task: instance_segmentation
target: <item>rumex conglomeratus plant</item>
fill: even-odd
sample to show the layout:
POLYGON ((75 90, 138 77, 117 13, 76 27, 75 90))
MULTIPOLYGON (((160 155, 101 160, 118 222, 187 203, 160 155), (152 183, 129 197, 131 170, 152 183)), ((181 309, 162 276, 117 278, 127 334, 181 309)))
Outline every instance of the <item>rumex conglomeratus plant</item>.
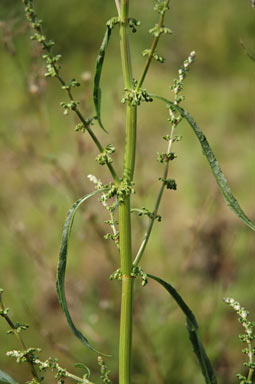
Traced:
MULTIPOLYGON (((195 60, 196 53, 192 51, 184 61, 170 87, 171 97, 167 99, 145 89, 143 85, 153 60, 162 65, 166 60, 158 52, 158 44, 161 37, 172 34, 172 30, 165 25, 165 17, 170 7, 170 0, 154 0, 154 10, 158 16, 158 22, 149 31, 152 37, 151 47, 144 50, 145 64, 140 76, 134 77, 130 50, 129 33, 135 33, 141 23, 129 14, 130 0, 114 0, 117 14, 106 23, 106 29, 96 62, 96 69, 94 79, 93 99, 95 107, 95 116, 85 117, 79 104, 73 95, 75 88, 81 86, 75 78, 67 81, 62 77, 60 63, 61 55, 54 53, 54 42, 45 36, 42 26, 42 21, 38 16, 34 7, 34 0, 23 0, 26 17, 34 31, 31 38, 41 45, 46 66, 45 76, 57 79, 68 98, 60 103, 65 114, 74 113, 79 121, 75 130, 88 134, 100 152, 96 158, 99 165, 107 167, 111 178, 106 184, 93 175, 87 176, 94 185, 95 190, 76 201, 67 214, 63 232, 57 272, 57 294, 68 323, 76 337, 89 348, 98 353, 95 348, 75 325, 67 305, 65 290, 65 278, 69 241, 75 216, 79 207, 93 197, 98 195, 99 201, 108 212, 109 218, 106 222, 111 230, 105 237, 113 240, 119 253, 120 264, 110 278, 121 280, 121 296, 119 350, 119 384, 132 384, 132 368, 131 363, 132 353, 133 289, 136 278, 140 278, 144 287, 150 279, 155 281, 169 293, 186 317, 186 327, 205 382, 209 384, 216 384, 217 380, 211 363, 198 333, 198 323, 192 311, 172 285, 158 277, 144 271, 140 266, 141 261, 150 238, 155 221, 162 221, 159 213, 160 203, 165 190, 177 190, 177 182, 169 176, 170 166, 176 158, 174 147, 182 138, 178 132, 179 125, 185 119, 197 138, 220 190, 228 206, 250 229, 255 230, 255 224, 244 212, 234 196, 205 136, 189 112, 182 108, 184 81, 195 60), (166 118, 169 122, 169 130, 163 138, 166 142, 166 152, 157 152, 157 158, 163 168, 160 180, 161 185, 152 211, 146 208, 135 208, 132 204, 132 195, 136 192, 133 180, 135 168, 137 121, 137 114, 141 103, 162 102, 167 108, 166 118), (118 175, 114 167, 113 155, 116 149, 112 144, 101 144, 96 133, 97 125, 106 132, 101 113, 101 103, 102 99, 101 78, 106 52, 112 33, 119 29, 123 84, 123 96, 120 101, 125 105, 126 130, 125 135, 125 146, 122 175, 118 175), (131 216, 133 212, 148 219, 148 226, 136 255, 133 254, 131 216)), ((23 348, 24 352, 11 351, 10 355, 20 360, 25 359, 32 367, 36 366, 40 369, 57 369, 59 384, 71 375, 59 366, 55 360, 40 361, 35 355, 36 351, 23 348)), ((102 382, 111 382, 103 361, 99 358, 102 382)), ((90 383, 87 374, 82 379, 73 378, 77 382, 90 383)), ((42 380, 34 373, 34 383, 42 380)))

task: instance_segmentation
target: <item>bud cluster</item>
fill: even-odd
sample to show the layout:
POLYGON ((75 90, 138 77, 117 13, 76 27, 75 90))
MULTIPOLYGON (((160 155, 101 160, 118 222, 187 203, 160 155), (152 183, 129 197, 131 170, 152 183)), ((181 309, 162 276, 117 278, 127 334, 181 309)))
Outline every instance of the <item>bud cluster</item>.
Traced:
POLYGON ((137 31, 137 27, 141 25, 141 22, 140 21, 135 19, 136 18, 129 18, 128 20, 128 24, 132 32, 135 33, 137 31))
POLYGON ((169 9, 169 0, 168 1, 166 0, 156 0, 154 7, 154 10, 159 13, 159 14, 163 16, 169 9))
POLYGON ((115 148, 112 144, 108 144, 100 154, 96 157, 96 161, 101 165, 109 164, 113 162, 112 158, 109 155, 114 153, 116 149, 115 148))
POLYGON ((175 104, 177 105, 184 100, 184 96, 180 96, 179 94, 183 88, 184 83, 183 82, 186 77, 189 70, 191 64, 194 62, 195 58, 195 51, 192 51, 189 56, 187 60, 184 61, 183 65, 178 71, 178 75, 179 75, 177 79, 175 79, 173 84, 170 88, 172 92, 173 90, 175 100, 174 101, 175 104))
POLYGON ((145 49, 142 53, 142 54, 145 58, 145 56, 151 56, 151 54, 153 58, 157 61, 162 64, 165 63, 166 59, 157 53, 157 51, 154 51, 153 54, 151 49, 145 49))
POLYGON ((98 179, 94 176, 90 174, 91 175, 88 175, 89 180, 94 183, 96 189, 99 190, 106 188, 110 188, 107 192, 103 192, 99 200, 109 213, 110 217, 109 221, 108 219, 103 222, 111 227, 112 233, 108 233, 104 235, 104 238, 113 240, 117 247, 118 249, 119 247, 119 232, 117 229, 118 221, 114 219, 114 216, 117 205, 117 201, 116 201, 111 205, 109 205, 108 200, 117 195, 117 188, 115 184, 105 184, 105 185, 98 179))
POLYGON ((112 371, 108 370, 106 365, 104 361, 101 356, 98 356, 98 364, 100 368, 101 375, 101 379, 104 384, 112 384, 112 381, 109 376, 111 372, 112 371))
POLYGON ((131 212, 135 212, 139 215, 137 216, 146 216, 153 220, 157 220, 156 219, 160 222, 162 219, 162 217, 161 216, 156 213, 158 212, 152 212, 148 209, 144 207, 140 208, 135 208, 131 210, 131 212))
POLYGON ((128 102, 131 106, 138 106, 142 103, 140 102, 151 102, 154 100, 153 99, 148 93, 146 89, 139 89, 137 90, 136 88, 130 89, 125 88, 125 92, 123 97, 121 100, 122 103, 128 102))
POLYGON ((154 27, 149 30, 149 34, 150 33, 156 38, 160 37, 163 34, 171 34, 173 33, 171 29, 167 27, 161 26, 157 24, 154 27))
MULTIPOLYGON (((174 80, 173 84, 170 88, 171 90, 174 94, 174 105, 178 105, 185 99, 184 95, 180 95, 180 93, 183 89, 184 84, 184 80, 186 77, 192 63, 194 62, 195 58, 195 51, 192 51, 189 56, 184 62, 182 67, 178 70, 178 78, 174 80)), ((169 116, 170 114, 169 120, 171 124, 174 128, 181 122, 182 118, 175 110, 173 106, 170 106, 169 111, 169 116)))

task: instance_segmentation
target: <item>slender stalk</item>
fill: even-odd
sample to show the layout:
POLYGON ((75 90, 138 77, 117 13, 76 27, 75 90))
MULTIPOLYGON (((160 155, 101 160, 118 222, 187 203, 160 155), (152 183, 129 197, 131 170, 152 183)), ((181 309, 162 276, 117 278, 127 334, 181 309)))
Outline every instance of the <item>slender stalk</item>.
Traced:
MULTIPOLYGON (((133 305, 133 277, 131 277, 132 265, 132 248, 131 229, 130 206, 130 195, 124 197, 124 202, 120 203, 119 210, 120 251, 120 259, 122 275, 122 286, 121 305, 120 328, 119 355, 119 384, 131 384, 131 362, 132 340, 132 327, 133 305)), ((132 182, 133 178, 135 161, 136 141, 137 108, 127 104, 126 111, 126 137, 124 161, 123 179, 128 183, 132 182)), ((124 86, 127 90, 133 88, 133 81, 131 61, 129 44, 128 27, 129 0, 121 0, 120 9, 120 16, 121 20, 120 27, 120 46, 124 86)))
MULTIPOLYGON (((140 89, 143 84, 144 81, 148 71, 156 49, 161 35, 160 33, 158 36, 154 38, 145 66, 145 67, 142 74, 140 79, 137 85, 137 90, 140 89)), ((166 10, 164 13, 160 15, 159 21, 158 24, 160 28, 163 27, 164 23, 164 21, 166 10)), ((165 3, 166 7, 168 7, 170 2, 170 0, 166 0, 165 3)))
MULTIPOLYGON (((71 373, 64 370, 65 371, 65 375, 66 377, 71 379, 77 382, 84 384, 95 384, 86 378, 82 378, 75 375, 71 373)), ((58 370, 59 371, 63 370, 63 369, 57 362, 54 368, 58 370)), ((47 361, 45 362, 40 361, 39 359, 36 359, 36 364, 40 365, 41 364, 45 365, 45 363, 47 364, 47 361)))
MULTIPOLYGON (((249 351, 248 355, 249 359, 249 363, 252 364, 253 364, 253 349, 251 341, 249 339, 248 347, 249 351)), ((249 368, 249 371, 247 379, 248 381, 252 381, 254 374, 254 370, 253 368, 249 368)))
POLYGON ((130 181, 130 183, 133 179, 135 163, 136 147, 136 136, 137 114, 137 107, 135 106, 127 105, 126 112, 126 143, 125 158, 124 171, 123 175, 125 179, 130 181))
MULTIPOLYGON (((144 238, 133 263, 134 267, 138 265, 143 255, 150 237, 151 233, 158 211, 162 197, 165 188, 165 184, 163 180, 162 184, 157 197, 156 202, 154 207, 153 216, 150 220, 147 230, 144 236, 144 238)), ((172 126, 169 143, 168 146, 167 153, 171 153, 172 147, 174 136, 175 128, 176 127, 172 126)), ((169 166, 169 162, 167 162, 164 170, 162 179, 166 180, 168 176, 169 166)))
MULTIPOLYGON (((22 350, 26 351, 27 349, 22 337, 20 333, 16 331, 18 330, 17 329, 15 325, 8 315, 5 308, 2 298, 2 295, 0 291, 0 302, 1 316, 5 319, 12 331, 15 335, 22 349, 22 350)), ((27 359, 27 361, 30 366, 31 372, 33 377, 36 381, 38 384, 40 383, 40 379, 37 373, 36 369, 32 360, 28 354, 27 359)))
POLYGON ((134 279, 129 276, 123 276, 122 281, 121 311, 120 328, 119 358, 119 384, 131 384, 131 363, 132 341, 132 334, 133 300, 133 287, 134 279))
POLYGON ((120 5, 119 0, 115 0, 116 7, 118 12, 119 17, 120 15, 120 5))

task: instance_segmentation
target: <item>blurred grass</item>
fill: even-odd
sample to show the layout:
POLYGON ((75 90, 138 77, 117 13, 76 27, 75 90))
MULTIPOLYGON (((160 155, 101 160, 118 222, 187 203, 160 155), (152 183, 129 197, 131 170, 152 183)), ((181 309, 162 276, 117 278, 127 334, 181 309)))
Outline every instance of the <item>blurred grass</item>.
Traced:
MULTIPOLYGON (((58 103, 65 97, 55 81, 44 81, 39 48, 30 42, 20 0, 0 0, 1 43, 0 62, 1 81, 0 102, 0 175, 2 183, 0 192, 1 232, 0 285, 5 291, 5 301, 15 320, 31 324, 26 336, 27 345, 43 347, 42 358, 59 355, 61 363, 71 370, 74 361, 84 361, 96 373, 96 356, 84 348, 72 337, 58 304, 55 291, 55 273, 62 228, 66 213, 74 201, 94 188, 85 177, 91 172, 106 181, 105 170, 95 164, 96 151, 88 136, 74 133, 74 116, 64 117, 58 103)), ((144 256, 142 267, 173 283, 197 315, 203 339, 212 358, 221 383, 232 384, 236 373, 240 372, 243 358, 238 338, 239 326, 234 315, 222 302, 223 295, 233 296, 254 313, 254 236, 225 206, 197 142, 188 126, 184 122, 178 131, 185 139, 174 147, 179 158, 172 164, 171 175, 178 183, 178 192, 166 192, 161 206, 162 224, 155 225, 151 243, 144 256)), ((161 39, 159 50, 167 59, 166 65, 153 64, 144 87, 153 92, 169 97, 169 86, 183 61, 193 49, 197 52, 197 59, 185 83, 185 108, 189 110, 206 134, 237 198, 251 218, 255 218, 254 201, 255 180, 254 171, 254 64, 245 54, 240 44, 240 38, 249 51, 254 55, 254 13, 248 1, 232 0, 231 5, 218 0, 198 0, 194 2, 173 2, 167 21, 175 35, 161 39)), ((114 247, 102 238, 107 229, 103 223, 105 215, 95 199, 78 215, 73 231, 67 277, 67 291, 72 314, 82 330, 99 349, 114 355, 108 362, 116 382, 119 310, 119 282, 108 282, 109 274, 118 267, 118 256, 114 247)), ((145 290, 136 285, 134 344, 134 384, 167 383, 203 383, 187 337, 183 317, 169 297, 151 282, 145 290)), ((95 59, 104 31, 105 21, 115 14, 114 2, 103 2, 98 0, 53 2, 46 0, 37 6, 45 24, 45 31, 56 43, 56 52, 63 54, 63 72, 65 79, 76 77, 83 85, 76 93, 87 116, 93 113, 91 97, 92 82, 83 78, 93 72, 95 59)), ((163 168, 156 161, 156 152, 166 149, 161 137, 168 132, 167 112, 157 101, 139 108, 139 120, 135 206, 152 208, 163 168)), ((107 55, 104 71, 102 116, 111 136, 106 137, 96 125, 94 129, 105 144, 111 142, 118 148, 114 159, 120 172, 122 165, 117 162, 123 154, 124 126, 123 107, 119 101, 123 94, 118 45, 118 33, 114 33, 107 55)), ((156 21, 151 1, 141 0, 132 4, 130 12, 143 22, 138 34, 131 36, 135 76, 139 78, 144 62, 141 51, 150 46, 151 38, 147 31, 156 21)), ((15 340, 5 334, 6 326, 0 321, 0 369, 7 371, 22 383, 30 377, 25 366, 20 367, 5 357, 6 350, 17 348, 15 340)), ((134 252, 138 248, 147 223, 134 215, 134 252)))

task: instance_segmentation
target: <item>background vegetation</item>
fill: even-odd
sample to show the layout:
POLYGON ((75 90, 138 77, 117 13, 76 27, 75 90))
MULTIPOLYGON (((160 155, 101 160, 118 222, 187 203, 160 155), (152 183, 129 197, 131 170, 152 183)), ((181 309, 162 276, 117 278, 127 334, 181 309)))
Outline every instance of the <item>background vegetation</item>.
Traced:
MULTIPOLYGON (((73 116, 64 117, 59 104, 64 96, 57 83, 45 80, 43 64, 38 46, 29 41, 29 33, 20 0, 0 0, 0 30, 1 36, 0 59, 1 86, 0 91, 0 177, 1 181, 0 198, 0 285, 5 291, 5 302, 11 307, 14 319, 30 324, 31 328, 26 334, 27 345, 43 347, 42 358, 58 355, 62 365, 72 370, 73 361, 82 361, 97 370, 95 353, 83 348, 71 334, 57 300, 55 289, 55 273, 62 228, 66 213, 74 201, 94 188, 86 177, 91 172, 105 181, 105 170, 94 161, 97 151, 88 136, 74 132, 75 122, 73 116)), ((185 139, 176 147, 178 158, 171 168, 171 176, 177 180, 178 192, 166 192, 161 208, 163 222, 155 225, 151 244, 142 263, 146 272, 154 271, 176 287, 197 315, 201 328, 201 333, 222 384, 234 383, 234 373, 239 372, 243 357, 238 338, 239 326, 234 315, 222 302, 222 296, 233 296, 254 313, 254 236, 225 206, 197 142, 188 126, 184 122, 178 131, 185 139)), ((168 60, 165 65, 153 64, 145 86, 149 91, 168 96, 170 85, 184 59, 195 49, 198 56, 185 85, 185 108, 190 111, 206 134, 238 200, 251 217, 255 218, 254 199, 255 185, 254 162, 255 129, 254 124, 254 64, 246 55, 239 41, 254 55, 254 13, 249 1, 233 0, 229 3, 218 0, 173 1, 166 22, 174 32, 173 36, 162 38, 159 50, 168 60)), ((107 362, 116 379, 119 313, 119 282, 108 282, 109 274, 118 267, 118 256, 113 244, 102 238, 107 229, 103 223, 101 206, 94 201, 77 218, 72 238, 67 278, 67 292, 73 317, 98 349, 114 354, 107 362)), ((203 383, 186 334, 183 316, 167 295, 151 282, 146 288, 136 285, 134 348, 134 384, 203 383)), ((87 114, 93 113, 91 93, 95 58, 105 29, 105 22, 116 13, 114 1, 78 0, 56 2, 45 0, 38 3, 39 12, 44 20, 46 33, 56 42, 56 52, 63 54, 63 72, 66 78, 76 77, 82 84, 77 93, 87 114)), ((163 150, 165 144, 161 137, 168 132, 167 114, 164 107, 155 101, 139 108, 138 154, 135 178, 137 206, 152 208, 159 185, 161 166, 156 160, 156 152, 163 150)), ((123 89, 120 66, 118 36, 116 30, 108 50, 103 79, 103 99, 102 112, 110 139, 95 125, 95 129, 106 145, 109 141, 117 147, 116 165, 123 152, 123 107, 120 103, 123 89)), ((152 0, 133 1, 131 14, 143 22, 137 35, 132 36, 136 77, 140 75, 143 63, 142 50, 149 47, 151 38, 147 31, 155 24, 156 15, 152 10, 152 0)), ((5 356, 6 350, 16 348, 14 337, 6 335, 6 324, 0 321, 0 367, 22 383, 30 377, 24 366, 19 367, 5 356)), ((133 245, 137 250, 147 222, 134 216, 135 235, 133 245)))

